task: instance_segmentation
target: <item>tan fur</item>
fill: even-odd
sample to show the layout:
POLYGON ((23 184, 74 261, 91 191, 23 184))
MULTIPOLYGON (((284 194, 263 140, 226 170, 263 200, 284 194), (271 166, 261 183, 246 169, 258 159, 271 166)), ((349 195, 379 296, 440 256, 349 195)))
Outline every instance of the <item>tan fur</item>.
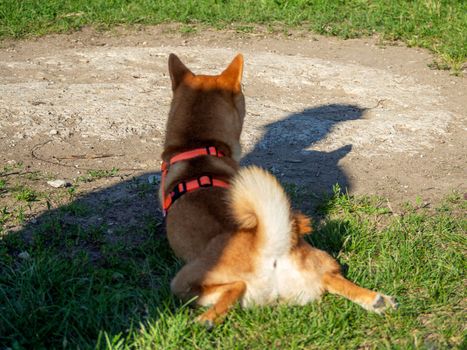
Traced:
POLYGON ((231 183, 229 190, 221 188, 204 188, 184 195, 173 204, 168 213, 166 222, 168 239, 176 255, 183 259, 186 264, 173 279, 171 286, 173 293, 185 300, 196 298, 195 305, 210 306, 197 320, 210 326, 221 319, 237 301, 244 306, 282 302, 304 304, 320 297, 325 291, 344 296, 369 310, 380 312, 389 307, 396 307, 393 299, 358 286, 344 278, 336 261, 325 252, 312 247, 302 237, 311 232, 310 219, 298 212, 292 212, 286 194, 276 179, 265 171, 255 167, 239 169, 240 145, 239 140, 245 113, 244 98, 241 89, 241 80, 243 69, 243 57, 239 54, 219 76, 194 75, 173 53, 169 58, 169 71, 172 82, 173 98, 168 120, 165 145, 162 157, 165 162, 181 152, 200 147, 215 146, 227 156, 221 158, 204 156, 184 161, 169 170, 164 190, 168 192, 179 182, 207 174, 231 183))

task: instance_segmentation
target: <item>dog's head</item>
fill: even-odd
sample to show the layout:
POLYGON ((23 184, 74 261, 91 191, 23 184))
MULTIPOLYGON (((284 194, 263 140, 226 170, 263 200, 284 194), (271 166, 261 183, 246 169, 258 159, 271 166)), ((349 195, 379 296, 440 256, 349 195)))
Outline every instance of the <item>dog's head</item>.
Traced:
POLYGON ((243 70, 243 58, 241 54, 237 55, 226 69, 220 75, 196 75, 187 68, 176 55, 172 54, 169 57, 169 71, 172 84, 173 98, 167 126, 166 147, 184 145, 195 145, 204 141, 216 140, 227 144, 231 149, 233 158, 240 158, 239 139, 245 114, 245 104, 241 86, 241 82, 243 70))

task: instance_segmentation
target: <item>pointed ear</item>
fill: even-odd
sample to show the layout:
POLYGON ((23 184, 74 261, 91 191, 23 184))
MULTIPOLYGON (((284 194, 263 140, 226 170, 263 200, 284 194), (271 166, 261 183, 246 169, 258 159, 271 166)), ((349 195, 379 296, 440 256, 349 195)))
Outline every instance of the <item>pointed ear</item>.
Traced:
POLYGON ((351 152, 352 148, 352 145, 350 144, 340 147, 340 148, 330 152, 329 153, 335 154, 339 156, 339 159, 344 158, 347 154, 351 152))
POLYGON ((242 54, 238 54, 233 60, 227 68, 222 72, 221 77, 228 85, 232 90, 235 94, 241 92, 241 83, 243 71, 243 62, 244 62, 242 54))
POLYGON ((171 79, 172 83, 172 90, 174 91, 180 84, 183 80, 186 75, 189 74, 193 75, 193 74, 181 61, 176 55, 172 53, 172 54, 169 55, 168 66, 171 79))

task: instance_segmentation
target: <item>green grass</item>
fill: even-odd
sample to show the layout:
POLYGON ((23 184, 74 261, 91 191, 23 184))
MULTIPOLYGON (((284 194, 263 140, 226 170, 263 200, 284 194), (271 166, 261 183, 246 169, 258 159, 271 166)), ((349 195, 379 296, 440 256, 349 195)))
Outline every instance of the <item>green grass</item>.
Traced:
POLYGON ((118 169, 114 167, 110 170, 89 170, 85 176, 81 176, 77 178, 77 181, 82 182, 90 182, 103 178, 115 177, 118 176, 119 169, 118 169))
MULTIPOLYGON (((302 307, 279 306, 247 309, 235 308, 227 317, 224 323, 210 332, 192 321, 202 310, 193 310, 182 304, 170 294, 169 281, 180 267, 180 262, 174 257, 162 232, 162 223, 152 217, 147 217, 140 226, 126 229, 110 240, 105 226, 83 227, 63 220, 63 210, 52 212, 25 240, 20 233, 6 233, 0 239, 0 348, 20 349, 24 348, 173 349, 330 349, 377 348, 405 349, 462 348, 465 337, 465 273, 466 259, 465 254, 467 221, 465 217, 466 201, 456 194, 450 196, 436 208, 425 208, 416 201, 395 216, 380 197, 353 197, 340 193, 336 186, 335 194, 321 205, 315 220, 315 232, 308 237, 314 245, 333 254, 341 264, 348 266, 347 277, 360 284, 397 297, 401 308, 384 316, 369 313, 358 306, 340 297, 328 295, 321 300, 302 307), (28 258, 18 256, 23 252, 30 254, 28 258)), ((77 205, 64 209, 67 214, 86 215, 87 211, 77 205)))
POLYGON ((18 38, 27 36, 75 30, 87 25, 92 25, 101 29, 107 29, 118 24, 155 24, 173 22, 188 24, 182 27, 181 31, 190 32, 197 30, 190 24, 200 23, 219 28, 233 25, 239 30, 254 31, 254 25, 259 24, 276 28, 300 27, 320 34, 335 35, 345 38, 350 38, 378 33, 386 40, 402 40, 410 46, 420 46, 436 52, 443 62, 439 66, 447 65, 456 71, 460 70, 467 57, 467 1, 431 0, 398 1, 382 0, 376 1, 366 0, 229 0, 204 0, 198 1, 188 0, 114 0, 110 1, 102 0, 89 1, 85 0, 22 0, 5 0, 0 3, 0 37, 9 37, 18 38))
POLYGON ((12 192, 16 194, 14 196, 16 200, 21 201, 28 202, 32 202, 37 201, 39 194, 34 190, 30 188, 22 186, 19 186, 14 188, 13 187, 12 192))

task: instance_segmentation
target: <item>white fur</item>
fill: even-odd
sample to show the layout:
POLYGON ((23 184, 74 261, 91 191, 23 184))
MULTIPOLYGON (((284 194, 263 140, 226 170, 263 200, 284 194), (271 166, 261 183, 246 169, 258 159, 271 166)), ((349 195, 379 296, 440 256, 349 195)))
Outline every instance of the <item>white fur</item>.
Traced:
POLYGON ((278 258, 289 252, 291 244, 291 235, 290 206, 289 201, 282 187, 274 177, 263 169, 252 166, 250 167, 242 168, 233 180, 231 188, 231 200, 233 204, 240 203, 241 206, 250 208, 255 215, 258 222, 257 234, 262 236, 259 239, 262 245, 260 251, 262 257, 267 258, 278 258))
POLYGON ((312 276, 312 271, 304 271, 300 269, 296 262, 292 260, 289 254, 287 254, 276 260, 270 258, 262 259, 254 274, 253 274, 246 280, 247 286, 246 292, 242 300, 242 305, 246 307, 252 305, 263 305, 280 302, 303 305, 320 297, 323 291, 322 286, 317 282, 319 278, 312 276))
POLYGON ((209 293, 205 293, 197 299, 197 304, 201 306, 210 306, 215 304, 218 300, 221 294, 221 291, 216 291, 218 292, 209 293))

